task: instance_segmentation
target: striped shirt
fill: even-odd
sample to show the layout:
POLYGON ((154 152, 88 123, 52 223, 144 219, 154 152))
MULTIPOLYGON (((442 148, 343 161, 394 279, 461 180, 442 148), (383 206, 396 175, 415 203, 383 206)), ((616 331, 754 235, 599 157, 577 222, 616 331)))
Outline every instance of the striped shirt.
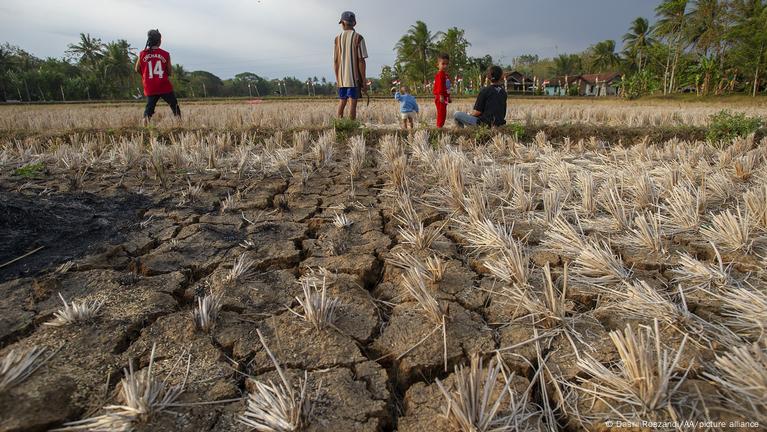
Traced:
POLYGON ((334 59, 337 65, 337 81, 338 87, 361 87, 362 83, 359 70, 359 60, 367 58, 368 56, 364 38, 353 30, 344 30, 335 38, 334 59))

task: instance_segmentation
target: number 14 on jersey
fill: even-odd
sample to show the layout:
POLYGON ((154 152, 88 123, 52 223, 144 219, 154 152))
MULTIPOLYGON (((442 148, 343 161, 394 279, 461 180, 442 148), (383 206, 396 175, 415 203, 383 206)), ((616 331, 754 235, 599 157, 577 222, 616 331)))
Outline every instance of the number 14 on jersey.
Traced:
POLYGON ((160 60, 154 62, 150 61, 148 63, 148 72, 150 80, 156 76, 161 79, 164 77, 164 71, 162 63, 160 60))

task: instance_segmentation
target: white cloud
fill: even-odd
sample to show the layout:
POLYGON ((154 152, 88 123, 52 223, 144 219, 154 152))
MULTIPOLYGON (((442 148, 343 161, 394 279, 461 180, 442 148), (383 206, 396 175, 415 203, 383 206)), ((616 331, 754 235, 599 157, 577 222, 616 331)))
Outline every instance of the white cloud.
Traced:
POLYGON ((391 64, 394 58, 393 47, 399 37, 418 19, 424 20, 435 30, 456 26, 466 29, 467 37, 473 44, 471 51, 473 55, 488 53, 509 62, 512 56, 530 52, 546 55, 583 49, 589 44, 605 38, 618 38, 639 11, 652 11, 652 4, 630 0, 614 0, 607 8, 601 0, 586 0, 576 3, 541 0, 534 2, 487 0, 471 3, 455 0, 443 0, 438 3, 403 0, 377 1, 321 0, 188 0, 3 0, 0 17, 0 40, 16 44, 38 56, 62 57, 68 43, 76 42, 81 31, 106 40, 125 38, 135 47, 144 47, 146 29, 159 28, 164 36, 164 45, 173 55, 173 61, 184 64, 189 70, 206 69, 225 78, 242 71, 250 71, 267 76, 332 76, 332 39, 338 31, 337 21, 341 11, 348 9, 357 11, 360 32, 365 35, 370 54, 369 70, 375 74, 383 64, 391 64), (609 16, 599 16, 604 9, 609 16))

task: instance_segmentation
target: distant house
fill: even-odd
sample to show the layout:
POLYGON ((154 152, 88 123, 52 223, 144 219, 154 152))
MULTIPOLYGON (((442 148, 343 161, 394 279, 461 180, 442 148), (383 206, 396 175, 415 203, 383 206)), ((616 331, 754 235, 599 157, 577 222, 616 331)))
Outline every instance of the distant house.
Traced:
POLYGON ((608 72, 610 73, 594 74, 587 74, 579 76, 581 80, 580 91, 580 95, 591 96, 612 96, 617 95, 621 84, 622 74, 615 72, 608 72))
POLYGON ((564 96, 568 95, 568 90, 572 89, 575 86, 580 86, 579 80, 580 76, 578 75, 571 76, 562 76, 556 77, 543 81, 544 91, 545 95, 550 96, 564 96))
POLYGON ((534 80, 517 71, 506 71, 505 76, 506 90, 514 92, 534 92, 534 80))
POLYGON ((581 96, 612 96, 617 95, 621 84, 622 75, 615 72, 610 73, 563 76, 552 78, 543 82, 545 94, 549 96, 565 96, 573 93, 577 88, 577 94, 581 96))

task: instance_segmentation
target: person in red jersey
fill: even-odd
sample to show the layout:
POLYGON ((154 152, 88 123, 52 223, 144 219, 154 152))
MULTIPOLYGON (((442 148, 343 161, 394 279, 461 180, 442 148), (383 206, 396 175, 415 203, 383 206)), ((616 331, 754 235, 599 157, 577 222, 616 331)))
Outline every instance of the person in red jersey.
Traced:
POLYGON ((157 102, 161 99, 167 102, 175 116, 180 117, 181 113, 170 78, 172 69, 170 55, 167 51, 160 49, 162 37, 158 30, 149 30, 145 49, 140 52, 135 67, 135 71, 141 74, 144 91, 147 101, 144 113, 144 124, 148 125, 154 113, 157 102))
POLYGON ((449 54, 443 53, 438 56, 437 67, 438 65, 438 71, 434 78, 433 91, 435 98, 435 103, 437 111, 437 127, 442 128, 445 123, 447 112, 447 106, 450 101, 450 96, 448 90, 448 78, 447 69, 449 65, 449 54))

